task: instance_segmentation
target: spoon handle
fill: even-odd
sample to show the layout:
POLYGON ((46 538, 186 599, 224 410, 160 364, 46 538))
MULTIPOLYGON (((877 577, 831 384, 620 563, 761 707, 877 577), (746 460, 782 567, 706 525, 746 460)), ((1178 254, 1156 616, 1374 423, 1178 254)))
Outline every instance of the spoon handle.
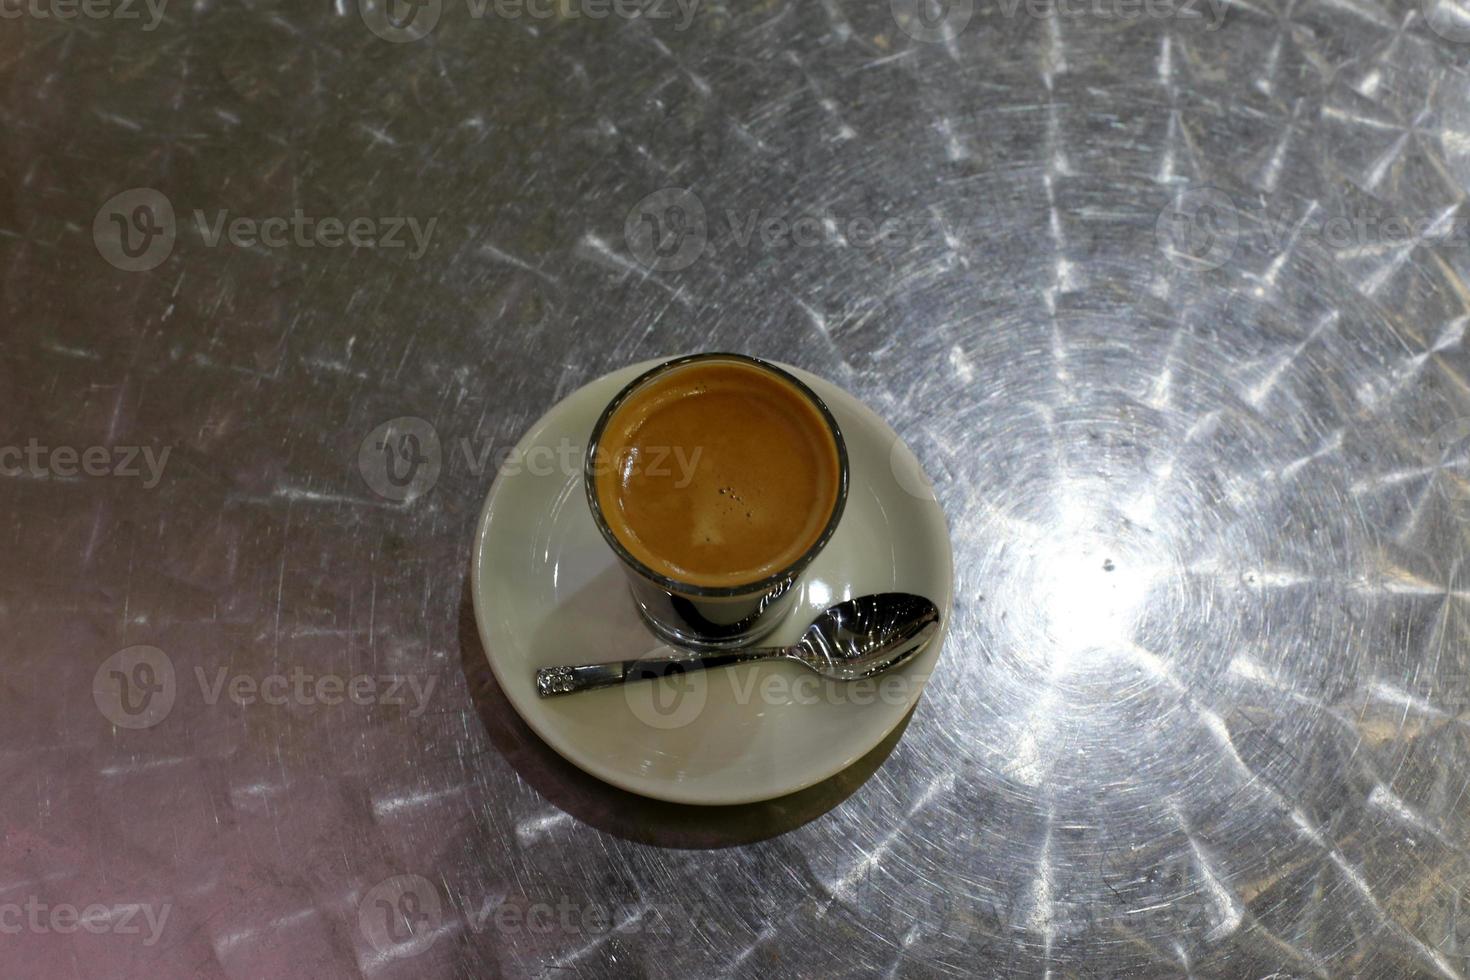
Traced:
POLYGON ((560 666, 538 669, 535 676, 537 693, 542 697, 558 696, 640 680, 658 678, 778 657, 787 651, 783 648, 763 648, 735 652, 701 655, 689 654, 573 666, 560 666))

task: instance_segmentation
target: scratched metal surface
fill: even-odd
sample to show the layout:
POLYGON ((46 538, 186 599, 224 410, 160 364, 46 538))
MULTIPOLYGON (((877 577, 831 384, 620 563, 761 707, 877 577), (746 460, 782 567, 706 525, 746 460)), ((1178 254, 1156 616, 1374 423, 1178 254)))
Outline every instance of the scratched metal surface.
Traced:
POLYGON ((391 43, 367 28, 358 8, 204 1, 170 6, 153 31, 135 20, 40 17, 0 22, 4 330, 0 333, 0 445, 105 449, 110 476, 11 454, 0 482, 0 969, 6 976, 1463 976, 1470 974, 1470 411, 1462 232, 1470 165, 1470 49, 1451 9, 1372 1, 1251 1, 1123 19, 986 2, 930 41, 898 2, 709 5, 678 22, 473 16, 460 3, 419 40, 391 43), (603 372, 642 358, 712 347, 753 352, 801 365, 851 389, 894 423, 932 474, 952 526, 959 588, 942 667, 903 732, 852 771, 793 798, 731 812, 643 802, 582 776, 540 745, 513 715, 485 668, 465 594, 470 533, 500 450, 567 392, 603 372), (409 248, 239 245, 210 233, 216 215, 438 219, 422 255, 409 248), (419 456, 438 463, 409 491, 386 479, 374 428, 413 415, 433 425, 419 456), (128 239, 154 269, 128 272, 120 236, 165 226, 128 188, 152 188, 172 203, 175 235, 128 239), (366 678, 359 700, 311 686, 281 696, 288 677, 366 678))

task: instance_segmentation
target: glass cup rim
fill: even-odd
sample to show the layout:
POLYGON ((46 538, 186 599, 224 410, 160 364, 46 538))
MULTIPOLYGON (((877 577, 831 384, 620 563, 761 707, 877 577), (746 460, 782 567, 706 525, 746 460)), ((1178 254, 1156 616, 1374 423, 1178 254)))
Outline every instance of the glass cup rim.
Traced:
POLYGON ((595 524, 604 539, 622 561, 650 581, 671 592, 702 598, 728 598, 759 594, 792 579, 807 567, 833 536, 844 512, 849 482, 849 462, 844 437, 828 406, 806 383, 775 364, 754 356, 730 352, 706 352, 686 355, 661 362, 636 376, 611 399, 600 415, 591 433, 584 458, 584 488, 595 524), (752 365, 777 376, 790 384, 818 409, 834 442, 838 459, 838 479, 837 496, 826 526, 811 546, 790 564, 754 582, 729 586, 701 586, 671 578, 653 570, 631 553, 618 538, 604 517, 596 491, 596 454, 605 427, 615 412, 635 391, 654 378, 670 370, 703 360, 732 360, 752 365))

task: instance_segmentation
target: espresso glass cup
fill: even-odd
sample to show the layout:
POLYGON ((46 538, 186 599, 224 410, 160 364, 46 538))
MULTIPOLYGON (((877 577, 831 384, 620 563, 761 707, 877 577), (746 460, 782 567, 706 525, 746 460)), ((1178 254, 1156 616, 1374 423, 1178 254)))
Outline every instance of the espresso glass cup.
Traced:
MULTIPOLYGON (((760 359, 733 353, 704 353, 676 358, 654 367, 625 386, 604 409, 591 434, 584 462, 584 485, 593 520, 626 574, 634 601, 644 621, 658 638, 671 644, 701 650, 740 648, 760 640, 779 624, 792 605, 798 578, 828 543, 841 520, 847 496, 849 472, 847 451, 840 429, 828 408, 806 384, 782 369, 760 359), (817 536, 797 557, 748 581, 736 580, 716 585, 686 581, 651 566, 634 551, 650 554, 648 546, 623 540, 613 525, 628 526, 625 520, 609 521, 598 490, 599 477, 631 464, 630 450, 602 445, 610 422, 629 401, 656 389, 669 372, 706 363, 712 366, 727 364, 767 374, 785 389, 782 396, 797 399, 815 412, 835 454, 835 500, 817 536)), ((820 515, 820 505, 814 505, 810 514, 820 515)), ((678 411, 677 403, 661 411, 678 411)), ((698 447, 671 447, 676 451, 698 447)), ((663 490, 665 496, 680 491, 663 490)), ((673 565, 672 560, 654 563, 673 565)))

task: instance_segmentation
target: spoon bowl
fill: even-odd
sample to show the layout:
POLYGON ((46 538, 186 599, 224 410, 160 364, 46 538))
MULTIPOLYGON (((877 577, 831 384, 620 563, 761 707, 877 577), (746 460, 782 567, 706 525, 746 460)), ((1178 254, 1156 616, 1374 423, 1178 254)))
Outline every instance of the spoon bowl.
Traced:
POLYGON ((921 596, 905 593, 881 593, 858 597, 830 607, 809 626, 798 643, 785 649, 785 659, 793 660, 828 678, 849 681, 877 675, 907 661, 925 647, 939 627, 939 611, 933 602, 921 596))
POLYGON ((925 597, 907 593, 878 593, 847 600, 826 609, 804 632, 796 645, 706 654, 683 652, 668 656, 594 664, 541 668, 534 675, 538 694, 545 698, 635 681, 675 675, 743 663, 788 659, 830 679, 849 681, 875 676, 906 662, 923 649, 938 631, 940 620, 938 607, 925 597))

